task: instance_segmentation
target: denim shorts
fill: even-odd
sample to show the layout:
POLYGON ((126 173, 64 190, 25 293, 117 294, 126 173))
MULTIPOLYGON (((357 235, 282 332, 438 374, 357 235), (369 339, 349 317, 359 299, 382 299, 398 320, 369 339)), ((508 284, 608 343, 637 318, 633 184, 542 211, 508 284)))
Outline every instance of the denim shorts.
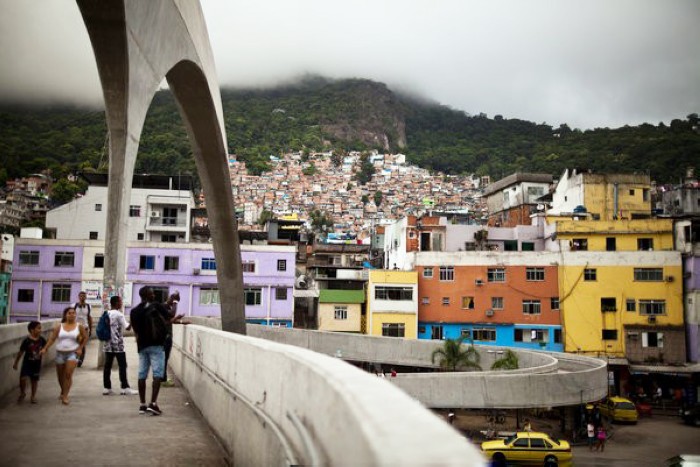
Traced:
POLYGON ((138 380, 144 380, 147 378, 149 371, 152 367, 153 378, 158 378, 162 379, 164 375, 165 365, 165 355, 163 346, 150 346, 143 349, 139 352, 139 363, 138 380))
POLYGON ((76 361, 74 362, 80 361, 76 351, 56 351, 55 363, 61 365, 65 364, 68 361, 76 361))

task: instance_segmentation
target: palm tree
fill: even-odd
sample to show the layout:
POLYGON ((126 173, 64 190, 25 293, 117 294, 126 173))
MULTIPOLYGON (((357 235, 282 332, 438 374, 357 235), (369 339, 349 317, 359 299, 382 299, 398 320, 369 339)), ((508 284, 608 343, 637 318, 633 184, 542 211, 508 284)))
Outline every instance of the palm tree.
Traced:
POLYGON ((491 370, 511 370, 519 368, 519 362, 518 357, 516 353, 509 349, 505 353, 503 357, 495 361, 491 367, 491 370))
POLYGON ((462 345, 466 337, 461 337, 457 339, 446 339, 443 344, 442 348, 435 349, 432 354, 432 362, 435 363, 436 359, 439 359, 439 365, 443 370, 454 371, 465 369, 474 369, 481 370, 481 366, 479 365, 480 355, 474 347, 472 342, 465 350, 462 345))

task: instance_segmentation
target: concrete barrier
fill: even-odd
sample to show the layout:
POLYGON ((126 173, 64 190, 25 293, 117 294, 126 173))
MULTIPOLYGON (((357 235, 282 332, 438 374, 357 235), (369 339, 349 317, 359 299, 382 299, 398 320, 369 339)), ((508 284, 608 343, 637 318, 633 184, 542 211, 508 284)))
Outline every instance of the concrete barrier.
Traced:
MULTIPOLYGON (((8 393, 18 388, 20 366, 16 372, 12 367, 13 363, 23 339, 28 336, 27 323, 18 323, 14 324, 0 325, 0 396, 4 396, 8 393)), ((56 321, 42 321, 43 337, 48 340, 49 335, 56 321)), ((42 360, 42 365, 52 364, 55 358, 55 345, 48 352, 42 360)))
POLYGON ((387 380, 377 378, 338 359, 302 348, 199 326, 174 326, 174 345, 170 363, 209 424, 224 444, 234 465, 287 465, 298 464, 321 465, 483 465, 484 461, 478 450, 456 431, 387 380))

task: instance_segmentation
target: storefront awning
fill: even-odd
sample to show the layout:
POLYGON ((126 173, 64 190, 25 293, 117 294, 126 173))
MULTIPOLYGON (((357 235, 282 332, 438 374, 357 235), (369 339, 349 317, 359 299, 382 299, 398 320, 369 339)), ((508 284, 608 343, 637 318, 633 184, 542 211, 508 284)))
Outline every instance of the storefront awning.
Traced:
POLYGON ((630 365, 629 369, 633 373, 654 373, 677 374, 689 375, 693 373, 700 373, 700 363, 694 363, 681 366, 657 365, 630 365))

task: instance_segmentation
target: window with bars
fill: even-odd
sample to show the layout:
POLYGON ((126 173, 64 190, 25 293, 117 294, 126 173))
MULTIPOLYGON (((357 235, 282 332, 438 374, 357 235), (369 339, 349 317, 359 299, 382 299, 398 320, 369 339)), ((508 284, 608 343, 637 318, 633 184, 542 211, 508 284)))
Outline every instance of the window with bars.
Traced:
POLYGON ((336 305, 335 307, 334 305, 334 319, 337 320, 347 320, 348 318, 348 307, 346 306, 340 306, 336 305))
POLYGON ((527 314, 531 315, 540 314, 541 312, 541 304, 540 300, 523 300, 522 304, 523 314, 527 314))
POLYGON ((75 252, 57 251, 54 257, 54 267, 74 267, 75 252))
POLYGON ((219 288, 200 288, 199 303, 201 305, 219 305, 220 301, 219 288))
POLYGON ((526 270, 526 281, 544 281, 545 277, 545 273, 544 268, 534 267, 527 267, 526 270))
POLYGON ((584 281, 596 281, 597 279, 597 269, 591 268, 587 268, 585 269, 584 270, 584 281))
POLYGON ((505 282, 506 276, 506 272, 505 268, 489 268, 487 274, 487 278, 488 282, 505 282))
POLYGON ((19 265, 26 266, 31 266, 38 265, 40 256, 39 251, 19 251, 19 265))
POLYGON ((375 287, 375 299, 380 300, 388 300, 405 301, 409 301, 413 299, 413 291, 412 287, 379 286, 375 287))
POLYGON ((70 302, 71 284, 53 284, 52 286, 51 301, 54 303, 66 303, 70 302))
POLYGON ((665 300, 639 300, 639 311, 641 315, 655 316, 656 315, 663 315, 666 313, 665 304, 665 300))
POLYGON ((663 268, 634 268, 634 281, 643 281, 658 282, 663 281, 663 268))
POLYGON ((441 266, 439 270, 439 280, 442 281, 454 281, 454 267, 450 266, 441 266))
POLYGON ((405 324, 401 323, 382 323, 382 336, 391 337, 405 337, 405 324))
POLYGON ((262 301, 262 288, 244 288, 244 295, 245 305, 253 306, 257 306, 261 305, 262 301))
POLYGON ((288 270, 287 269, 287 261, 283 259, 279 259, 281 260, 277 260, 277 271, 281 271, 280 272, 288 270))

